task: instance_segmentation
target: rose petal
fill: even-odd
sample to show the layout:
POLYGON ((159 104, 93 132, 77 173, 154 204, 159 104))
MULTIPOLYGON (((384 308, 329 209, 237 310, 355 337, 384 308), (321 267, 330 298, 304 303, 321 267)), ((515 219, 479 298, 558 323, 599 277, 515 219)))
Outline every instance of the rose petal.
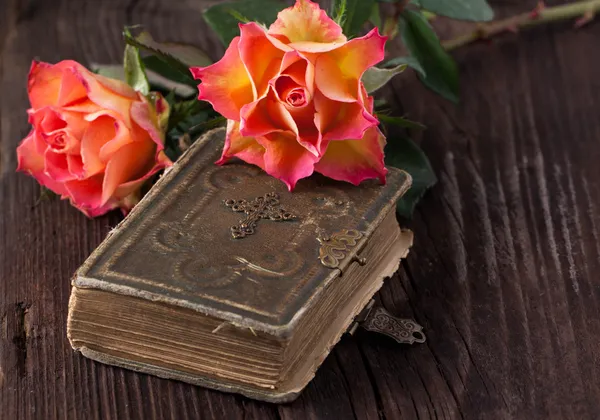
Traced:
POLYGON ((103 214, 111 210, 116 207, 116 203, 102 203, 102 196, 103 174, 99 174, 82 180, 77 180, 66 182, 65 186, 71 199, 71 204, 77 208, 89 217, 95 217, 103 214))
POLYGON ((90 113, 95 113, 101 111, 101 109, 98 105, 94 103, 88 98, 85 99, 61 108, 64 110, 72 112, 83 113, 89 114, 90 113))
MULTIPOLYGON (((81 154, 87 176, 91 176, 103 171, 112 152, 108 153, 104 152, 106 156, 102 156, 101 152, 103 147, 115 139, 116 134, 115 121, 112 117, 106 115, 102 115, 93 120, 84 134, 81 143, 81 154)), ((125 132, 122 132, 119 138, 123 144, 127 142, 125 132)))
POLYGON ((144 177, 121 185, 115 190, 114 199, 118 201, 118 207, 125 212, 130 210, 141 200, 141 194, 140 190, 145 182, 157 171, 150 171, 144 177))
POLYGON ((264 170, 269 174, 283 181, 287 186, 290 191, 294 188, 298 180, 309 176, 313 173, 315 163, 318 159, 315 155, 311 153, 304 147, 298 143, 293 133, 281 132, 269 134, 263 137, 258 137, 256 140, 265 148, 264 161, 264 170))
POLYGON ((370 128, 378 125, 378 120, 370 114, 362 103, 358 102, 341 102, 333 101, 317 91, 315 94, 314 101, 316 113, 315 118, 315 123, 324 140, 335 140, 358 139, 362 138, 366 130, 370 128))
POLYGON ((105 163, 100 158, 100 151, 103 145, 114 136, 115 131, 114 126, 114 120, 107 117, 98 119, 86 130, 81 142, 81 150, 80 150, 85 171, 88 177, 94 175, 103 171, 105 167, 105 163))
POLYGON ((354 39, 339 48, 319 56, 315 64, 315 80, 316 86, 323 94, 331 99, 343 102, 350 102, 361 100, 360 79, 365 71, 384 59, 384 47, 386 38, 379 35, 377 27, 363 37, 354 39))
POLYGON ((256 141, 254 137, 245 137, 241 135, 239 129, 240 123, 232 120, 228 120, 224 149, 221 157, 216 163, 221 165, 229 161, 232 157, 236 157, 248 163, 256 165, 264 169, 264 157, 265 149, 256 141))
POLYGON ((361 81, 360 86, 362 101, 367 111, 372 115, 373 115, 374 107, 374 98, 373 96, 369 96, 365 88, 363 83, 361 81))
POLYGON ((31 105, 35 109, 47 106, 57 105, 58 101, 61 84, 62 71, 48 63, 33 61, 30 70, 28 78, 28 92, 31 105))
POLYGON ((325 154, 315 166, 316 171, 330 178, 342 181, 346 181, 356 185, 366 179, 377 178, 384 184, 387 171, 384 162, 384 156, 383 149, 386 143, 385 138, 377 127, 373 127, 367 131, 362 139, 358 140, 333 141, 328 144, 325 154))
POLYGON ((65 156, 67 156, 67 163, 69 171, 74 176, 78 179, 82 179, 86 177, 84 169, 84 166, 81 155, 69 154, 65 156))
POLYGON ((49 106, 45 106, 38 109, 32 109, 28 110, 29 122, 42 133, 49 134, 57 130, 63 129, 68 125, 58 112, 56 108, 49 106))
POLYGON ((293 119, 288 111, 285 107, 277 98, 276 93, 270 88, 268 94, 260 100, 249 104, 243 107, 241 111, 241 117, 240 132, 244 137, 261 136, 272 132, 288 130, 298 134, 298 129, 293 119))
POLYGON ((105 144, 102 145, 98 156, 102 162, 107 163, 113 155, 122 147, 133 142, 132 131, 127 127, 123 121, 119 120, 113 119, 113 136, 108 135, 109 129, 105 128, 107 135, 105 144))
POLYGON ((240 25, 241 35, 239 43, 239 51, 240 57, 246 68, 253 86, 254 98, 257 99, 262 97, 266 94, 269 80, 278 74, 284 53, 281 49, 277 48, 267 36, 264 30, 260 26, 253 22, 244 25, 240 25))
POLYGON ((149 172, 155 165, 156 144, 148 139, 148 141, 130 143, 123 146, 112 156, 106 167, 102 190, 102 204, 107 203, 110 198, 114 195, 116 189, 122 184, 141 178, 149 172))
POLYGON ((346 41, 346 37, 342 34, 342 29, 337 23, 327 16, 326 12, 320 9, 319 5, 309 0, 297 0, 295 5, 279 12, 277 20, 270 26, 268 33, 279 39, 283 42, 290 43, 308 42, 317 43, 342 43, 346 41))
MULTIPOLYGON (((164 164, 158 162, 141 177, 131 181, 122 184, 118 186, 113 194, 113 198, 119 201, 119 205, 123 210, 123 200, 135 194, 138 193, 143 184, 160 170, 165 168, 164 164)), ((128 205, 131 204, 131 199, 128 200, 128 205)))
POLYGON ((88 123, 82 118, 82 114, 68 111, 60 108, 47 106, 36 110, 32 109, 28 110, 29 118, 29 122, 36 128, 36 132, 40 133, 41 138, 47 142, 49 138, 62 137, 69 142, 60 147, 66 152, 72 152, 79 149, 80 139, 87 127, 88 123))
POLYGON ((290 51, 285 53, 281 62, 280 73, 284 72, 293 65, 297 63, 298 62, 307 62, 306 58, 302 57, 297 51, 290 51))
POLYGON ((146 99, 142 97, 142 101, 136 102, 133 103, 131 109, 131 116, 133 120, 145 133, 141 134, 145 137, 149 135, 159 148, 159 150, 163 150, 164 140, 164 134, 158 127, 158 118, 156 112, 146 99))
POLYGON ((45 152, 44 161, 45 165, 44 172, 51 178, 57 182, 65 182, 71 180, 78 178, 70 172, 68 162, 67 155, 63 153, 57 153, 49 149, 45 152))
POLYGON ((38 154, 43 156, 48 147, 47 143, 46 142, 40 133, 34 127, 31 133, 30 134, 32 137, 36 150, 38 154))
POLYGON ((254 100, 253 87, 246 68, 240 58, 239 47, 240 38, 236 37, 232 41, 226 51, 222 59, 213 65, 204 68, 194 67, 190 69, 195 79, 200 79, 202 83, 198 86, 199 92, 198 99, 211 103, 216 111, 229 119, 239 121, 241 108, 254 100))
POLYGON ((334 50, 344 45, 347 42, 344 40, 342 41, 329 43, 309 42, 294 42, 287 45, 297 51, 304 53, 319 54, 334 50))
MULTIPOLYGON (((85 100, 87 97, 87 92, 83 84, 72 70, 62 71, 62 76, 57 106, 67 106, 85 100)), ((64 66, 68 62, 70 66, 77 67, 80 71, 88 71, 76 62, 67 61, 67 62, 62 62, 64 66)), ((61 68, 61 64, 56 67, 61 68)))
POLYGON ((280 74, 291 77, 297 84, 303 86, 308 89, 311 97, 314 93, 314 65, 308 60, 301 56, 296 51, 285 55, 281 65, 280 74))
POLYGON ((93 76, 95 80, 107 90, 116 95, 132 100, 136 100, 139 96, 138 92, 133 89, 133 88, 123 81, 106 77, 99 74, 95 74, 84 68, 88 76, 93 76))
POLYGON ((298 129, 297 134, 297 141, 311 153, 316 156, 321 156, 321 145, 322 137, 318 129, 315 124, 315 111, 314 104, 312 103, 305 106, 297 108, 287 107, 298 129))
POLYGON ((18 166, 16 171, 27 172, 32 176, 43 186, 62 196, 66 195, 67 191, 63 184, 54 180, 44 173, 45 164, 43 155, 39 154, 36 148, 33 136, 33 132, 31 132, 28 137, 24 139, 17 149, 18 166))
POLYGON ((81 82, 85 88, 87 93, 87 97, 102 110, 109 110, 114 112, 120 116, 129 127, 130 124, 130 110, 132 102, 138 100, 138 95, 136 91, 123 82, 94 74, 80 65, 73 65, 70 69, 81 82))
POLYGON ((95 218, 103 215, 113 210, 120 206, 117 204, 112 202, 108 203, 103 206, 96 208, 87 208, 80 206, 73 202, 70 203, 77 208, 89 218, 95 218))

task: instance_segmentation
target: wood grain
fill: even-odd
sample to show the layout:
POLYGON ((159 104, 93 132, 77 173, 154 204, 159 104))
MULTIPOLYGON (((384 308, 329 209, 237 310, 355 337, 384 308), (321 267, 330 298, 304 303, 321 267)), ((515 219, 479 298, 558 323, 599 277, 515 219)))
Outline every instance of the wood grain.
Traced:
MULTIPOLYGON (((54 62, 68 57, 83 62, 118 62, 121 54, 120 28, 127 23, 142 23, 159 39, 199 44, 216 60, 224 50, 199 16, 200 11, 213 0, 55 0, 0 1, 0 315, 0 419, 326 419, 475 419, 480 418, 591 419, 600 418, 600 324, 599 311, 600 233, 600 85, 596 79, 600 71, 600 25, 594 24, 576 32, 566 23, 509 36, 494 45, 474 45, 455 53, 461 68, 462 102, 455 107, 425 90, 413 76, 399 77, 387 94, 398 116, 405 113, 429 126, 425 132, 412 133, 430 156, 441 182, 423 200, 411 225, 416 235, 415 248, 402 268, 377 296, 387 309, 398 315, 413 317, 426 328, 427 344, 404 348, 387 339, 363 333, 342 339, 299 400, 279 407, 102 365, 72 353, 64 333, 71 275, 119 219, 116 214, 90 221, 62 201, 38 202, 39 188, 29 177, 15 173, 15 146, 28 133, 25 82, 31 58, 54 62)), ((526 10, 536 2, 504 1, 492 2, 501 16, 526 10)))

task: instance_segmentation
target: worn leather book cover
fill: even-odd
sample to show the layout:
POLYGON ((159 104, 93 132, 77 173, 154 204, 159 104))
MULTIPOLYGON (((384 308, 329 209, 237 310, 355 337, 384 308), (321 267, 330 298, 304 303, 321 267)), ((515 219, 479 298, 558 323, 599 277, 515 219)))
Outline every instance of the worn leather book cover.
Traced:
POLYGON ((286 401, 294 398, 310 379, 335 342, 388 276, 397 269, 400 258, 405 255, 413 237, 399 231, 395 217, 395 203, 410 186, 409 174, 390 167, 385 186, 375 181, 356 186, 315 175, 300 181, 294 191, 289 193, 282 182, 241 161, 217 167, 225 130, 217 128, 197 141, 83 264, 74 277, 67 330, 73 347, 87 356, 103 362, 269 401, 286 401), (152 356, 153 347, 161 347, 164 357, 152 356), (256 348, 256 358, 248 359, 249 348, 256 348), (163 319, 169 319, 162 330, 158 329, 163 319))

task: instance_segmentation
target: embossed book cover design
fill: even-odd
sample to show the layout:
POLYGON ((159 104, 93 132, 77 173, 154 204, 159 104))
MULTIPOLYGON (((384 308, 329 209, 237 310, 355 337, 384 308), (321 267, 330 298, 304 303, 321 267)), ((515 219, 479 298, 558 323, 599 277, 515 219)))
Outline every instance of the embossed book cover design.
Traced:
POLYGON ((218 129, 199 140, 85 262, 74 278, 68 329, 73 346, 92 358, 142 371, 273 401, 289 400, 305 385, 324 356, 322 349, 310 362, 299 360, 314 347, 330 346, 343 331, 331 331, 332 325, 344 330, 381 284, 367 279, 391 274, 410 245, 397 227, 393 210, 396 201, 410 185, 410 179, 405 172, 390 168, 386 186, 367 181, 358 187, 316 176, 301 181, 293 193, 288 192, 284 184, 255 167, 240 162, 219 166, 212 164, 218 159, 225 131, 218 129), (171 322, 176 323, 187 317, 201 316, 203 324, 185 332, 190 360, 187 365, 177 353, 186 343, 175 346, 173 361, 165 361, 142 352, 135 355, 127 349, 146 345, 143 339, 138 340, 132 319, 148 320, 162 311, 181 311, 171 322), (228 359, 216 370, 207 365, 212 349, 221 346, 232 349, 228 359), (259 357, 265 351, 265 360, 241 360, 253 345, 259 357), (337 322, 334 318, 344 305, 352 306, 342 311, 345 317, 337 322), (295 377, 297 369, 313 370, 295 377), (194 347, 195 338, 204 344, 194 347), (207 352, 207 360, 202 359, 202 351, 207 352), (112 320, 122 328, 111 327, 112 320), (95 322, 87 320, 93 312, 95 322))

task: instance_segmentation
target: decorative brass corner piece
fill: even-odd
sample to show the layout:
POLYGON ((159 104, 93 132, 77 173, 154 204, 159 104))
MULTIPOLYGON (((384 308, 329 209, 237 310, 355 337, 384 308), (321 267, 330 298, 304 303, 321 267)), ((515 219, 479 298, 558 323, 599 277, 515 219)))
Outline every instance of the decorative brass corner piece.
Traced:
MULTIPOLYGON (((340 264, 347 256, 348 252, 356 246, 359 239, 363 237, 363 234, 357 230, 349 230, 345 229, 335 233, 329 237, 321 237, 317 238, 321 245, 319 252, 319 259, 323 265, 329 268, 338 268, 340 264)), ((359 260, 360 265, 364 265, 364 261, 359 260)))
POLYGON ((250 201, 244 200, 237 200, 229 199, 224 201, 224 204, 235 212, 244 212, 247 216, 236 225, 230 227, 233 238, 238 239, 244 238, 255 233, 257 222, 261 219, 266 219, 274 221, 286 221, 296 219, 295 215, 281 208, 279 195, 275 192, 271 192, 250 201))
POLYGON ((386 310, 380 306, 375 307, 375 301, 371 300, 355 320, 349 331, 350 335, 354 333, 359 326, 366 330, 382 334, 392 338, 400 344, 424 343, 427 339, 422 331, 423 327, 411 319, 406 319, 398 318, 392 315, 386 310))

